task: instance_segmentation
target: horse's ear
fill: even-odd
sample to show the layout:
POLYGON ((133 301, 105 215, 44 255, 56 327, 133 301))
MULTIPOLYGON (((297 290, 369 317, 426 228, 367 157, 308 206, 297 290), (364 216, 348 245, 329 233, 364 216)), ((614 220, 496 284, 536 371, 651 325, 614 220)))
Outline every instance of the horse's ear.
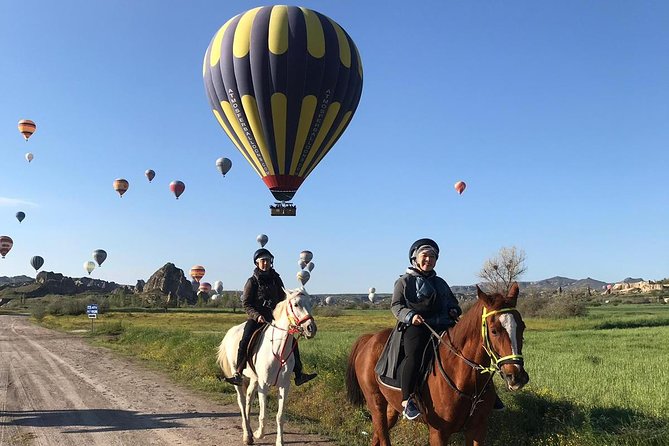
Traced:
POLYGON ((518 283, 514 281, 511 285, 508 292, 507 296, 505 300, 509 302, 513 302, 514 307, 517 300, 519 293, 519 287, 518 283))
POLYGON ((493 305, 494 301, 494 299, 483 291, 482 291, 478 285, 476 285, 477 296, 479 300, 483 301, 484 304, 489 307, 493 305))

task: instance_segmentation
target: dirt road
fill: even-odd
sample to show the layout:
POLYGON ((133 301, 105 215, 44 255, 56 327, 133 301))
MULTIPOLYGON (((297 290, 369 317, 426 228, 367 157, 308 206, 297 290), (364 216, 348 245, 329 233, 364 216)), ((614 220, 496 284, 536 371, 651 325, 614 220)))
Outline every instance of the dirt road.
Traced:
MULTIPOLYGON (((13 445, 23 446, 112 445, 217 445, 224 446, 241 444, 240 419, 236 405, 224 406, 176 385, 165 375, 144 368, 138 362, 120 357, 107 350, 93 347, 76 337, 32 325, 25 316, 0 316, 0 446, 13 445)), ((330 446, 335 444, 317 436, 298 433, 289 422, 285 422, 285 443, 293 445, 311 445, 330 446)), ((267 436, 254 444, 273 445, 275 441, 274 413, 270 413, 267 436)))

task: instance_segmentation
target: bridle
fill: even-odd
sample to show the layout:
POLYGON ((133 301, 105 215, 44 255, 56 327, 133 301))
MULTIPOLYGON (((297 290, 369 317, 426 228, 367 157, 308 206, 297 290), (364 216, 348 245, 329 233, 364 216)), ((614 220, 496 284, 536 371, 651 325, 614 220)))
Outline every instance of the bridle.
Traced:
POLYGON ((490 311, 484 305, 481 320, 482 346, 490 360, 490 365, 486 367, 468 359, 454 346, 450 336, 450 331, 445 331, 447 341, 441 336, 427 323, 423 322, 439 343, 443 343, 452 353, 461 359, 469 366, 482 374, 490 374, 480 391, 478 391, 478 380, 475 380, 475 390, 474 395, 470 395, 460 390, 446 372, 439 356, 438 344, 434 345, 435 355, 435 360, 438 365, 440 373, 447 383, 458 395, 471 401, 472 406, 467 419, 473 414, 477 406, 483 401, 483 397, 493 377, 495 372, 499 372, 500 376, 504 376, 500 366, 508 363, 517 364, 523 364, 523 356, 519 354, 514 354, 500 357, 491 344, 488 332, 489 330, 487 318, 495 314, 511 312, 517 309, 513 307, 490 311))
POLYGON ((307 315, 300 319, 296 314, 292 304, 292 299, 286 307, 286 314, 289 321, 288 334, 298 334, 298 337, 304 335, 304 329, 301 324, 314 319, 312 315, 308 313, 307 315), (290 313, 288 312, 290 308, 290 313))

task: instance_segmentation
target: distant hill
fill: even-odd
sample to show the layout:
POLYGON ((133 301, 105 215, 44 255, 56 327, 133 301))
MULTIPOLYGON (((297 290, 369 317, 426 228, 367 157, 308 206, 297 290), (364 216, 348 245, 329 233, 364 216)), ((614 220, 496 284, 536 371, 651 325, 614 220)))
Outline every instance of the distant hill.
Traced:
POLYGON ((35 279, 28 276, 22 275, 20 276, 16 276, 10 277, 4 276, 0 276, 0 286, 9 285, 18 285, 33 282, 35 279))

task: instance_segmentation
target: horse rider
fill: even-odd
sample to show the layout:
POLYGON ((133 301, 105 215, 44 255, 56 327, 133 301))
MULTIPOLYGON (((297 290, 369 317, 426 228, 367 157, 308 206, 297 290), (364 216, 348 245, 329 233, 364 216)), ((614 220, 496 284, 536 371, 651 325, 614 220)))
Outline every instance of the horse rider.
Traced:
MULTIPOLYGON (((269 250, 263 248, 257 250, 252 257, 256 267, 252 275, 245 284, 243 295, 243 306, 248 316, 238 350, 235 375, 228 381, 237 386, 242 385, 242 373, 246 365, 248 346, 253 333, 264 324, 271 323, 273 319, 273 311, 278 303, 285 299, 284 285, 279 275, 273 268, 274 257, 269 250)), ((295 383, 298 387, 316 377, 316 373, 304 373, 297 343, 296 343, 293 353, 295 357, 294 371, 295 375, 295 383)))

